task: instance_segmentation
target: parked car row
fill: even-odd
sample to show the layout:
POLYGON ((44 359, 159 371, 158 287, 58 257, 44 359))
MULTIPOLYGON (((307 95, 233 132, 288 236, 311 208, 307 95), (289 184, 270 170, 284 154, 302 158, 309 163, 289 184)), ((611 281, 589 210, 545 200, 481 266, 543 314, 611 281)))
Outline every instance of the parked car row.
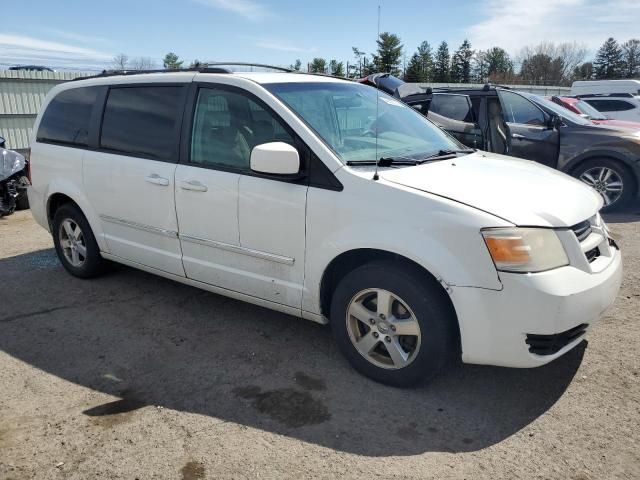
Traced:
POLYGON ((621 254, 599 213, 604 198, 581 182, 535 163, 498 155, 490 151, 528 156, 542 150, 545 162, 554 166, 579 165, 580 153, 561 140, 569 134, 579 142, 584 130, 599 129, 580 117, 558 115, 556 105, 497 88, 463 92, 428 93, 408 99, 416 109, 436 118, 464 143, 487 151, 471 150, 404 103, 364 85, 338 78, 294 73, 244 73, 210 67, 194 71, 103 75, 56 86, 48 95, 35 124, 31 141, 32 186, 28 190, 33 216, 52 236, 59 260, 70 274, 84 278, 100 275, 109 259, 194 286, 322 323, 330 323, 339 349, 357 370, 379 382, 404 387, 434 376, 451 357, 472 363, 531 368, 548 363, 577 346, 615 298, 622 278, 621 254))
POLYGON ((536 161, 569 174, 588 184, 602 195, 604 202, 604 212, 616 209, 637 198, 640 181, 640 131, 624 128, 619 125, 598 125, 558 103, 530 93, 519 92, 503 87, 487 85, 481 88, 428 88, 419 93, 400 94, 402 81, 386 74, 376 74, 360 81, 375 86, 413 107, 468 147, 536 161))

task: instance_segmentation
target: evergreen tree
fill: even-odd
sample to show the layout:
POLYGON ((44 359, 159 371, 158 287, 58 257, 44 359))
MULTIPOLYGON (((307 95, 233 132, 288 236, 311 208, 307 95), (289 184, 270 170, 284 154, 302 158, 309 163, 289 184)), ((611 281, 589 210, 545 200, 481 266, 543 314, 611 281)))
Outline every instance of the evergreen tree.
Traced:
POLYGON ((364 70, 363 65, 366 65, 367 61, 366 57, 366 53, 362 51, 356 47, 352 47, 353 54, 356 60, 356 65, 353 66, 354 71, 354 75, 356 78, 364 76, 364 70))
POLYGON ((398 77, 400 74, 400 61, 402 54, 402 50, 403 46, 400 39, 397 35, 386 32, 382 32, 377 41, 378 50, 375 58, 377 61, 375 62, 380 72, 387 72, 398 77))
POLYGON ((573 75, 573 80, 589 80, 593 78, 594 72, 593 66, 592 62, 586 62, 574 68, 573 75))
POLYGON ((163 60, 163 64, 165 69, 178 69, 182 67, 183 61, 178 59, 180 58, 173 52, 168 52, 165 56, 163 60))
POLYGON ((330 62, 329 69, 330 74, 337 77, 344 77, 344 66, 343 62, 339 62, 335 60, 331 60, 330 62))
POLYGON ((432 49, 430 45, 427 41, 423 41, 418 48, 417 52, 420 60, 420 69, 419 82, 428 82, 432 79, 433 62, 434 64, 432 49))
POLYGON ((444 83, 449 82, 449 71, 450 59, 449 54, 448 45, 444 40, 438 48, 435 56, 435 60, 433 72, 433 81, 439 83, 444 83))
POLYGON ((471 79, 471 63, 474 53, 471 49, 471 45, 469 41, 465 39, 461 46, 454 54, 452 58, 451 67, 450 79, 454 82, 469 83, 471 79))
POLYGON ((420 56, 418 53, 414 53, 411 58, 407 67, 404 79, 407 82, 412 82, 414 83, 422 81, 423 70, 422 69, 422 61, 420 56))
POLYGON ((613 79, 622 77, 623 75, 624 64, 623 59, 623 52, 616 40, 610 37, 605 42, 598 51, 594 63, 594 71, 596 79, 613 79))
POLYGON ((490 77, 496 75, 501 77, 513 73, 513 64, 507 52, 503 49, 499 47, 494 47, 485 52, 485 60, 487 64, 487 75, 490 77))
POLYGON ((479 50, 475 53, 473 57, 472 68, 472 81, 479 83, 485 83, 488 79, 488 64, 486 60, 486 51, 479 50))
POLYGON ((301 60, 299 59, 295 59, 297 60, 293 64, 289 66, 289 69, 295 71, 300 71, 301 69, 301 60))
POLYGON ((309 68, 309 72, 312 73, 325 73, 326 71, 326 60, 322 58, 317 57, 312 60, 312 61, 309 68))
POLYGON ((640 40, 636 39, 632 39, 622 44, 623 60, 623 75, 627 78, 633 78, 640 77, 640 40))

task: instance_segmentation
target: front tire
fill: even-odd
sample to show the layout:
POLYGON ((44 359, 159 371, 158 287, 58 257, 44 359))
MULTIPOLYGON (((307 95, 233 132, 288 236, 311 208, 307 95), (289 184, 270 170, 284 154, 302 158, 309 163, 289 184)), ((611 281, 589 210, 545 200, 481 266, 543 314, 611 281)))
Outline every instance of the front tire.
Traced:
POLYGON ((71 204, 65 204, 56 211, 52 224, 52 234, 57 255, 65 269, 71 274, 80 278, 92 278, 104 272, 106 262, 102 257, 93 233, 87 220, 79 208, 71 204))
POLYGON ((600 159, 591 159, 579 165, 573 172, 573 176, 595 189, 602 197, 604 201, 603 212, 608 212, 619 209, 628 203, 633 195, 635 184, 635 180, 631 172, 621 163, 611 159, 604 158, 600 159))
POLYGON ((435 376, 456 350, 456 321, 454 313, 443 289, 436 281, 415 268, 388 261, 380 261, 363 265, 348 273, 339 283, 332 298, 330 318, 333 334, 340 349, 354 368, 364 375, 378 382, 398 387, 409 387, 423 382, 435 376))

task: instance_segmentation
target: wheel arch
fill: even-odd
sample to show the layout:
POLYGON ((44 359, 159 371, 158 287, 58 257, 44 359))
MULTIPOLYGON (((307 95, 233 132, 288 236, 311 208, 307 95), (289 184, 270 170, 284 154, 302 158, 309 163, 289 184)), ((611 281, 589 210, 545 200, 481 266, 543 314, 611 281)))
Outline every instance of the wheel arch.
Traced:
POLYGON ((632 187, 632 196, 635 197, 639 194, 640 180, 640 162, 632 162, 627 157, 610 152, 602 153, 598 152, 594 152, 573 160, 563 168, 563 171, 568 174, 575 177, 575 174, 581 166, 588 162, 595 160, 607 160, 617 163, 630 174, 633 182, 632 187))
POLYGON ((453 326, 456 334, 456 341, 459 349, 461 344, 460 331, 460 326, 455 308, 448 292, 441 279, 415 261, 403 255, 389 251, 373 248, 358 248, 344 251, 330 261, 323 273, 320 283, 320 309, 323 316, 329 318, 330 307, 333 294, 341 278, 351 271, 367 263, 383 260, 394 261, 419 273, 441 291, 449 306, 455 319, 456 324, 453 326))

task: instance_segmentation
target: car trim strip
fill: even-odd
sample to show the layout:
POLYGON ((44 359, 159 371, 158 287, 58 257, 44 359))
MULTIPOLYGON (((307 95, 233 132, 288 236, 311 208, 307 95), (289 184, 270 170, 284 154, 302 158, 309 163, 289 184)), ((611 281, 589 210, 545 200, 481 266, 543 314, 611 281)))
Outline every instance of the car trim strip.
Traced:
POLYGON ((178 232, 176 231, 154 227, 149 225, 137 223, 120 218, 101 214, 100 217, 102 220, 107 222, 121 225, 140 230, 158 234, 173 238, 178 238, 178 232))
POLYGON ((184 241, 210 247, 221 249, 240 254, 251 256, 262 259, 291 266, 295 264, 295 259, 288 257, 261 251, 208 239, 203 238, 191 235, 179 234, 179 238, 184 241))

